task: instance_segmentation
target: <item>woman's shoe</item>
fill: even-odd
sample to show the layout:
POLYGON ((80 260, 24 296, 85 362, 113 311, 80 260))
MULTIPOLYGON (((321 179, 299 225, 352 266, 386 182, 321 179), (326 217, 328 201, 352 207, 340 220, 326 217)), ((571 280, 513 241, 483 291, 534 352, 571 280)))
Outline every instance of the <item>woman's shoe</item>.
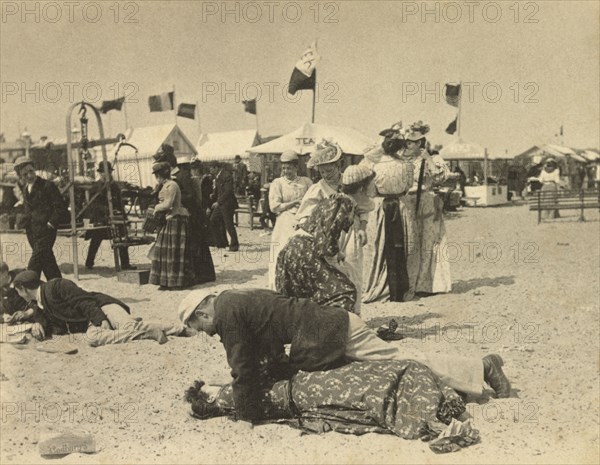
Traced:
POLYGON ((497 398, 506 398, 510 397, 511 389, 511 384, 501 368, 503 365, 503 361, 500 355, 496 354, 491 354, 483 357, 484 375, 484 381, 496 392, 497 398))

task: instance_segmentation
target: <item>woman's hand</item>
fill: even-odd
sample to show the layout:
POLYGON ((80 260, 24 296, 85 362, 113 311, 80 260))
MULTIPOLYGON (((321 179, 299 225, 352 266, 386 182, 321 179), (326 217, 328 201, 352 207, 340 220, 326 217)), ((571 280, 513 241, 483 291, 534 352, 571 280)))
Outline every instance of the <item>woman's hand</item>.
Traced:
POLYGON ((365 230, 361 229, 359 229, 357 233, 357 239, 358 237, 360 247, 364 247, 366 245, 367 241, 367 234, 365 230))

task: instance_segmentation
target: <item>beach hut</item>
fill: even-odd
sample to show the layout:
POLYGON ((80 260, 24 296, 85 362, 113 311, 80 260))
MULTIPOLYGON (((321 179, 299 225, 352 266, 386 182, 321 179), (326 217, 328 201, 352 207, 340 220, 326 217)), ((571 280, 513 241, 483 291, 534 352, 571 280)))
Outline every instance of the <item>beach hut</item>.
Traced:
POLYGON ((509 156, 489 156, 487 150, 477 144, 469 142, 461 139, 442 148, 440 155, 452 165, 454 164, 461 165, 466 168, 465 172, 469 181, 465 187, 465 198, 467 205, 474 206, 490 206, 503 204, 508 202, 508 185, 500 183, 500 175, 495 182, 490 182, 490 177, 494 174, 492 168, 492 162, 509 156), (480 178, 478 182, 472 181, 476 178, 480 178))
POLYGON ((300 155, 300 174, 306 173, 305 165, 309 154, 313 152, 318 143, 325 139, 338 143, 344 154, 342 163, 344 167, 360 161, 366 148, 372 145, 374 141, 356 130, 351 128, 311 123, 306 123, 295 130, 269 142, 250 148, 247 152, 260 156, 263 163, 263 179, 273 179, 279 175, 280 171, 279 157, 285 150, 293 150, 300 155))
POLYGON ((151 168, 154 161, 153 156, 163 143, 173 146, 178 163, 189 163, 190 159, 198 153, 193 144, 177 124, 173 123, 164 125, 141 127, 128 129, 125 134, 125 141, 138 149, 125 145, 117 152, 117 146, 114 147, 109 156, 109 160, 113 163, 115 171, 114 176, 116 180, 126 182, 139 187, 153 186, 155 182, 151 168))

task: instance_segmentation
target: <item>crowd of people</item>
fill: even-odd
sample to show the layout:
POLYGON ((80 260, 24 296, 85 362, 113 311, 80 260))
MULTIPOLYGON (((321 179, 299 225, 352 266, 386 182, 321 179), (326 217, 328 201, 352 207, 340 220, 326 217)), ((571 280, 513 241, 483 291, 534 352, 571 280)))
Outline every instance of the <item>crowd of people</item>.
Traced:
MULTIPOLYGON (((61 210, 48 208, 48 201, 57 195, 34 171, 27 159, 18 164, 27 211, 34 211, 38 197, 45 196, 44 207, 34 214, 26 235, 34 251, 26 271, 12 272, 2 263, 3 320, 10 323, 31 321, 33 337, 42 340, 56 334, 84 332, 92 346, 150 338, 164 344, 169 336, 187 336, 202 332, 221 337, 233 378, 230 386, 210 387, 199 381, 186 392, 197 418, 227 415, 252 423, 283 418, 299 419, 306 429, 318 430, 326 419, 330 426, 332 411, 321 398, 339 396, 348 407, 345 415, 337 417, 339 430, 391 432, 405 438, 432 436, 436 420, 447 424, 464 414, 462 395, 480 395, 486 382, 500 398, 510 396, 512 386, 502 370, 503 360, 496 353, 480 358, 411 350, 383 341, 360 317, 362 303, 384 300, 403 302, 419 296, 451 291, 449 263, 438 256, 446 238, 442 202, 432 188, 459 173, 451 173, 443 159, 431 149, 426 137, 430 127, 420 121, 405 129, 398 123, 380 133, 384 141, 366 151, 363 162, 342 169, 342 148, 333 141, 320 142, 307 164, 319 173, 318 183, 299 175, 299 157, 292 150, 281 154, 281 176, 271 183, 267 200, 277 218, 271 236, 273 255, 269 268, 267 289, 237 289, 214 294, 209 284, 190 291, 179 305, 179 322, 168 326, 148 323, 131 315, 129 307, 116 297, 83 290, 72 281, 62 278, 51 251, 61 210), (369 406, 358 407, 352 399, 361 393, 373 390, 369 406), (392 400, 399 410, 392 420, 381 408, 392 400), (419 415, 406 415, 406 406, 419 415)), ((218 162, 209 167, 194 158, 188 171, 179 167, 172 147, 164 144, 156 155, 152 171, 156 180, 156 203, 150 211, 156 227, 156 240, 150 249, 150 283, 162 289, 184 289, 217 280, 209 246, 227 247, 234 252, 240 247, 233 219, 239 193, 247 193, 252 179, 239 159, 232 168, 218 162)), ((87 264, 91 269, 102 236, 92 236, 87 264)), ((125 248, 120 261, 131 268, 125 248)), ((103 164, 98 171, 110 174, 112 166, 103 164)), ((474 437, 467 427, 464 434, 474 437)))

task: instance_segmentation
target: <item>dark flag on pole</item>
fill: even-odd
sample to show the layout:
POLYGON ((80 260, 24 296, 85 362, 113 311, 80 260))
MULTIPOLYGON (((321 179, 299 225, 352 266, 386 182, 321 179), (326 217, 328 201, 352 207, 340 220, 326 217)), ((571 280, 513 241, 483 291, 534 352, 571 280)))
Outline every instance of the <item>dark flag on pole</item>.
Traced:
POLYGON ((560 130, 560 136, 563 136, 563 125, 561 125, 560 130))
POLYGON ((105 114, 109 111, 114 110, 121 111, 123 105, 126 97, 122 97, 115 100, 105 101, 103 101, 101 106, 100 111, 101 112, 105 114))
POLYGON ((246 100, 242 102, 244 106, 244 111, 249 113, 255 115, 257 114, 256 107, 256 99, 252 99, 250 100, 246 100))
POLYGON ((316 40, 307 49, 296 64, 291 76, 288 88, 288 92, 293 96, 299 90, 305 89, 314 91, 316 83, 316 65, 320 58, 316 49, 316 40))
POLYGON ((197 105, 193 104, 182 103, 178 105, 177 116, 190 119, 195 119, 196 113, 196 106, 197 105))
POLYGON ((457 85, 447 84, 445 86, 445 98, 447 103, 452 106, 458 107, 460 99, 460 94, 461 88, 460 84, 457 85))
POLYGON ((150 112, 159 112, 173 110, 174 108, 174 92, 173 91, 165 93, 158 95, 154 95, 149 97, 148 101, 150 112))
POLYGON ((445 131, 446 133, 451 134, 451 135, 455 133, 457 129, 457 118, 455 118, 448 126, 445 131))

